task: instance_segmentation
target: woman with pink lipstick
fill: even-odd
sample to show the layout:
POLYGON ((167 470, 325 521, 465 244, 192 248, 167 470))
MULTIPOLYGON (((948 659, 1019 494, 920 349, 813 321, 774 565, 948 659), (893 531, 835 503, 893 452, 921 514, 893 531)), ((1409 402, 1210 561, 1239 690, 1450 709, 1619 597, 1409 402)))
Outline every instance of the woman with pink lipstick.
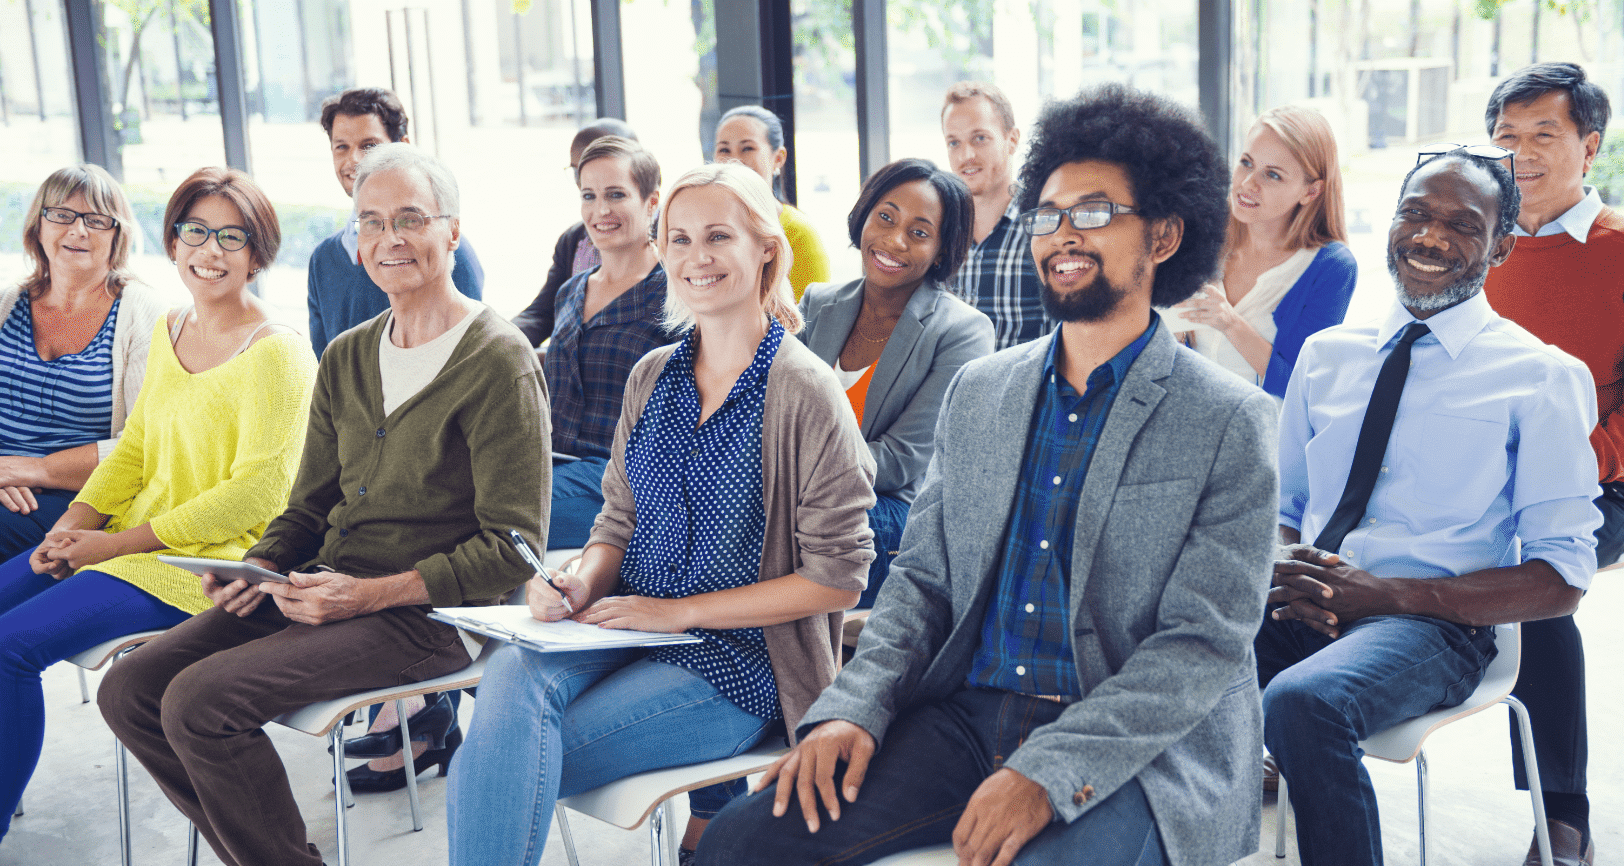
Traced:
POLYGON ((0 564, 0 749, 10 750, 0 761, 0 810, 8 821, 37 761, 45 723, 40 671, 96 644, 136 631, 167 628, 212 605, 195 575, 158 561, 159 554, 239 560, 287 502, 300 455, 316 365, 309 343, 294 329, 272 323, 268 306, 250 291, 249 282, 275 258, 280 239, 276 216, 265 196, 244 173, 206 167, 180 184, 165 213, 165 244, 195 302, 188 308, 155 317, 144 384, 117 443, 38 547, 0 564))
POLYGON ((878 169, 865 184, 847 220, 851 241, 862 253, 864 278, 844 284, 827 283, 810 286, 800 305, 807 324, 800 339, 834 369, 876 464, 876 504, 868 513, 877 551, 859 607, 871 607, 897 550, 911 504, 933 452, 936 417, 948 385, 963 364, 994 352, 994 328, 989 318, 945 289, 967 257, 975 214, 969 190, 959 178, 924 159, 903 159, 878 169))
POLYGON ((1288 106, 1266 111, 1252 127, 1233 173, 1228 232, 1220 282, 1207 284, 1197 295, 1171 311, 1197 327, 1185 339, 1199 352, 1275 396, 1282 397, 1303 343, 1311 334, 1342 322, 1357 280, 1357 264, 1347 247, 1341 178, 1334 135, 1324 116, 1312 109, 1288 106))
POLYGON ((0 506, 0 562, 38 545, 98 464, 114 449, 143 381, 153 325, 165 310, 153 291, 136 280, 127 267, 133 239, 139 230, 123 190, 101 167, 85 163, 53 171, 36 192, 23 228, 24 250, 34 270, 21 284, 0 291, 0 506))
POLYGON ((755 172, 771 185, 778 204, 778 217, 793 255, 793 261, 788 276, 795 298, 799 302, 808 284, 830 279, 828 257, 821 240, 804 213, 782 200, 781 173, 788 156, 782 122, 772 111, 756 104, 735 107, 722 115, 717 126, 713 156, 715 162, 736 161, 755 172))
MULTIPOLYGON (((632 370, 603 485, 605 500, 576 574, 554 578, 569 604, 539 576, 527 585, 531 613, 541 620, 574 619, 603 626, 691 634, 702 643, 647 649, 541 653, 507 645, 489 657, 471 730, 451 776, 448 809, 452 864, 538 864, 556 801, 631 774, 727 757, 794 726, 836 672, 841 612, 857 601, 872 554, 865 512, 872 504, 873 463, 830 368, 790 335, 802 326, 786 277, 791 257, 770 190, 759 176, 738 165, 712 164, 686 173, 666 195, 658 240, 670 283, 665 318, 684 340, 650 353, 632 370)), ((702 816, 726 803, 727 793, 715 787, 693 792, 694 813, 702 816)), ((704 822, 692 824, 682 845, 693 849, 704 822)))

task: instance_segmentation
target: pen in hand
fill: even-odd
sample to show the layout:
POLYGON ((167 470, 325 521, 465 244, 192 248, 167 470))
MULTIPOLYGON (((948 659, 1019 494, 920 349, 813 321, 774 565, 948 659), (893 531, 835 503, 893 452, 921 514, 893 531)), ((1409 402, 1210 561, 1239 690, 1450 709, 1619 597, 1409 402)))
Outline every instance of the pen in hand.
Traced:
POLYGON ((553 580, 548 571, 540 559, 517 530, 510 530, 510 535, 516 548, 520 554, 539 576, 559 595, 568 614, 573 615, 575 611, 566 594, 553 580))

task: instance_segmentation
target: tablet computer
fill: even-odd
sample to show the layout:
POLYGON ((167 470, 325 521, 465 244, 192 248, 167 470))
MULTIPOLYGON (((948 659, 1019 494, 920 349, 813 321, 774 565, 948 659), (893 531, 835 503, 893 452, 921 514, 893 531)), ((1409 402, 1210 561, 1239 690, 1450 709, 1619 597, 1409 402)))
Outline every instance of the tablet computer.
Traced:
POLYGON ((218 559, 161 555, 157 557, 159 561, 184 569, 200 576, 211 572, 220 580, 228 584, 242 578, 251 586, 267 581, 289 584, 289 577, 245 562, 218 559))

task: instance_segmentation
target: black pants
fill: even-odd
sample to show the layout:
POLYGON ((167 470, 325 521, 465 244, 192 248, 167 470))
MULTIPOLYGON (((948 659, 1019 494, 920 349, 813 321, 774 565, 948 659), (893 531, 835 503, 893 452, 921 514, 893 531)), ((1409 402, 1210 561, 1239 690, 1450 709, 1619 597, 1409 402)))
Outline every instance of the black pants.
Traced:
MULTIPOLYGON (((1567 794, 1586 793, 1587 733, 1583 642, 1572 615, 1523 624, 1521 667, 1513 692, 1529 710, 1542 791, 1567 794)), ((1595 502, 1605 521, 1597 531, 1599 568, 1616 562, 1624 551, 1624 484, 1607 484, 1595 502)), ((1510 718, 1515 780, 1519 790, 1528 788, 1515 715, 1510 718)))

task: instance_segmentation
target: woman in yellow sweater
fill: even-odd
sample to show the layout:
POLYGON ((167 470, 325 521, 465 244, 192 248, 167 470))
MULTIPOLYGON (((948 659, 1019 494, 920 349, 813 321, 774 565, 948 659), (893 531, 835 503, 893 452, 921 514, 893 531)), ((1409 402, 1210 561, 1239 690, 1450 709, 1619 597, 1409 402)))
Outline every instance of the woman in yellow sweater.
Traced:
POLYGON ((713 162, 737 161, 758 174, 770 184, 779 203, 779 218, 790 247, 791 261, 788 274, 794 297, 798 304, 809 283, 829 281, 829 261, 821 240, 803 212, 783 201, 781 174, 788 156, 782 122, 773 112, 761 106, 745 105, 730 110, 719 119, 713 156, 713 162))
POLYGON ((40 673, 47 666, 106 640, 141 630, 167 628, 210 606, 197 577, 156 560, 160 553, 239 560, 286 504, 302 448, 316 364, 309 344, 296 330, 270 322, 270 308, 248 289, 250 280, 273 261, 281 238, 275 213, 262 192, 247 176, 234 170, 205 167, 180 184, 165 212, 165 244, 195 302, 155 326, 146 378, 121 438, 38 548, 0 564, 0 841, 38 759, 45 729, 40 673))

